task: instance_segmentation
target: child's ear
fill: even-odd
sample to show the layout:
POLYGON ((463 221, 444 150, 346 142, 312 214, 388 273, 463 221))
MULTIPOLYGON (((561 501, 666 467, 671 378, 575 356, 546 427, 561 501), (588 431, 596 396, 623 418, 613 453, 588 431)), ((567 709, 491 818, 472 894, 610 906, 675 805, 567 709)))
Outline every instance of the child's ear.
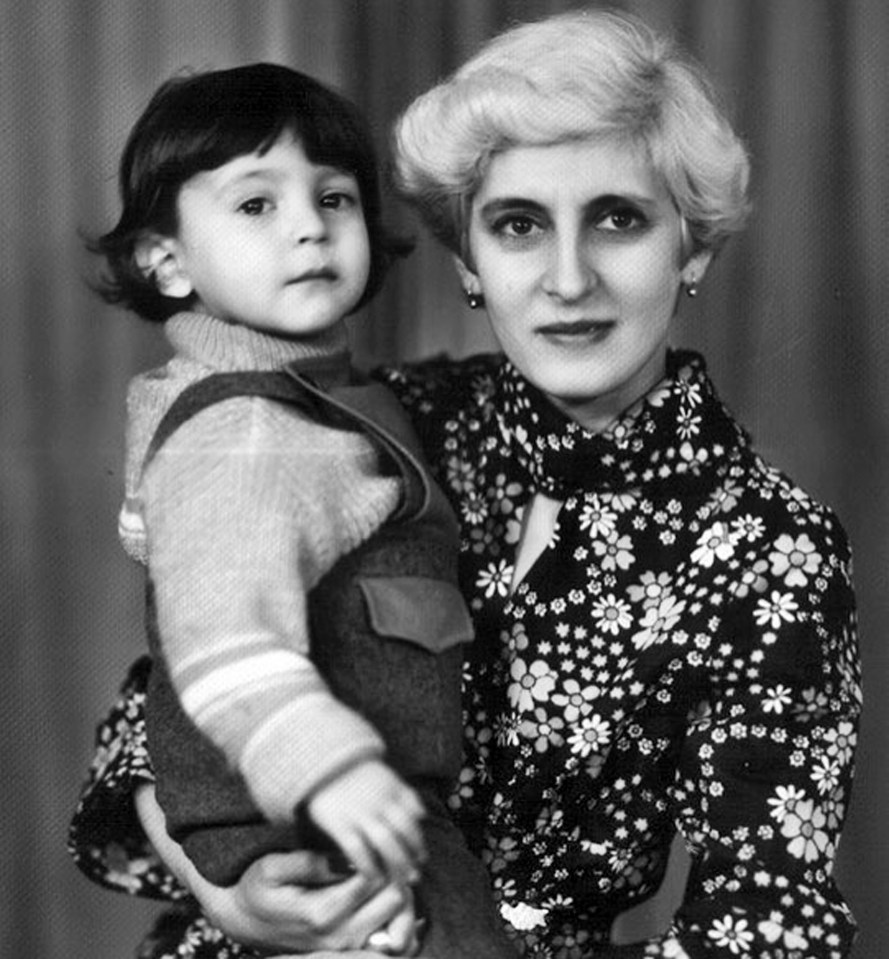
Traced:
POLYGON ((157 234, 148 234, 138 240, 135 247, 135 259, 138 267, 146 278, 153 279, 159 291, 162 295, 174 298, 186 298, 193 293, 194 287, 181 262, 177 241, 173 238, 161 236, 157 234))

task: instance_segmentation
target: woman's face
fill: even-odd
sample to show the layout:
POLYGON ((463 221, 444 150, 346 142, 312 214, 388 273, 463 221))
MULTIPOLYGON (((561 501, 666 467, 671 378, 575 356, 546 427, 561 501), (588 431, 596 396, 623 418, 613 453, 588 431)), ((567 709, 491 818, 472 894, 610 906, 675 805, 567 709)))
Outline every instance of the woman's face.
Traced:
POLYGON ((518 146, 494 155, 471 206, 469 236, 472 266, 457 262, 464 282, 469 290, 483 293, 493 332, 512 363, 565 413, 589 429, 601 431, 664 376, 669 326, 682 282, 701 281, 711 255, 701 252, 683 262, 681 219, 666 188, 640 150, 616 141, 591 140, 546 146, 518 146))

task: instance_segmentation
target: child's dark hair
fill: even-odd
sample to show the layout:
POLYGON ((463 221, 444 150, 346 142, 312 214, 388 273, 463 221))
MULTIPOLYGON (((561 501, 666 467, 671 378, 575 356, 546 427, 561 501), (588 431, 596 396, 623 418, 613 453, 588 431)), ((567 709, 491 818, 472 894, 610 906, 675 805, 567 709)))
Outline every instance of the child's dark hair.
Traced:
POLYGON ((130 134, 121 159, 119 177, 122 212, 117 225, 90 245, 92 250, 106 258, 109 270, 98 285, 98 292, 108 302, 123 305, 148 320, 162 322, 191 302, 165 296, 135 262, 136 244, 148 233, 175 236, 178 227, 177 198, 181 185, 199 172, 213 170, 241 155, 267 151, 286 130, 295 135, 311 163, 331 166, 354 175, 357 181, 369 236, 371 261, 368 284, 355 310, 366 303, 379 289, 393 260, 409 253, 413 243, 389 233, 383 225, 377 158, 370 131, 362 115, 349 100, 305 74, 280 65, 262 63, 173 78, 159 88, 130 134))

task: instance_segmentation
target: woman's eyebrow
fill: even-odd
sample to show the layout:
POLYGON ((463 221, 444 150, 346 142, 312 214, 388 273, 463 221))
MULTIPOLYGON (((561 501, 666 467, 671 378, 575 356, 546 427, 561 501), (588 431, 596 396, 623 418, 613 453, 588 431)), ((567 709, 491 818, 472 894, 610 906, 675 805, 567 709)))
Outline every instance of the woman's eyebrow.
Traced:
POLYGON ((520 196, 494 197, 484 203, 479 210, 480 215, 487 218, 506 212, 519 210, 532 213, 544 213, 547 208, 545 204, 529 198, 520 196))
MULTIPOLYGON (((496 216, 501 213, 519 210, 531 213, 544 213, 550 208, 545 202, 518 195, 491 198, 482 205, 479 211, 481 216, 486 217, 496 216)), ((644 210, 650 210, 657 207, 658 200, 648 194, 629 193, 606 193, 591 197, 583 203, 583 208, 594 211, 605 209, 619 205, 634 205, 644 210)))
POLYGON ((632 193, 610 193, 594 197, 588 202, 587 206, 592 209, 613 207, 617 205, 634 205, 644 209, 650 209, 657 206, 657 201, 654 197, 632 193))

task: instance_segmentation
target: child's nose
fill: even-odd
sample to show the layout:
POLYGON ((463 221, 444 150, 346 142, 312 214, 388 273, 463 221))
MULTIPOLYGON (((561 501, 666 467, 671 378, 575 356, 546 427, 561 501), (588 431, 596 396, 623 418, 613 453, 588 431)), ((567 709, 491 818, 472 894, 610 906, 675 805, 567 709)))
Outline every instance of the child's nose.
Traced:
POLYGON ((296 244, 311 242, 316 242, 324 238, 326 234, 326 222, 320 210, 313 205, 306 204, 294 212, 291 228, 291 237, 296 244))

